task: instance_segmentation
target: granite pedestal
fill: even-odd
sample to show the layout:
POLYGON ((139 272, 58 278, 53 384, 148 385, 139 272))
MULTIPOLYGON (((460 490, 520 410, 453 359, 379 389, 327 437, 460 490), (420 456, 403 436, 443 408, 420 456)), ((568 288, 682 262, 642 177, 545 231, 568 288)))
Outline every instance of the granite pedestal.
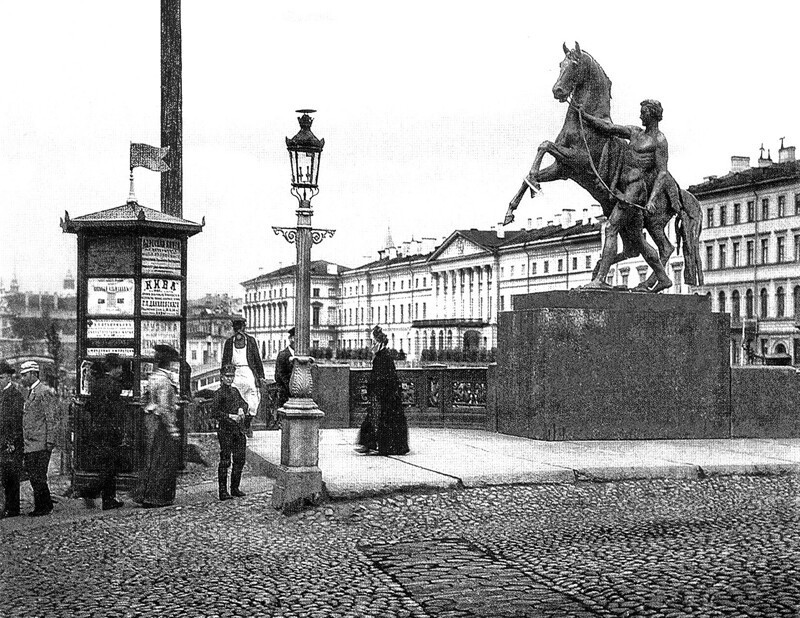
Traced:
POLYGON ((513 310, 499 315, 497 367, 498 381, 497 428, 500 433, 546 440, 588 440, 726 438, 730 435, 729 315, 711 312, 710 300, 704 296, 654 295, 619 292, 564 292, 538 293, 513 297, 513 310))

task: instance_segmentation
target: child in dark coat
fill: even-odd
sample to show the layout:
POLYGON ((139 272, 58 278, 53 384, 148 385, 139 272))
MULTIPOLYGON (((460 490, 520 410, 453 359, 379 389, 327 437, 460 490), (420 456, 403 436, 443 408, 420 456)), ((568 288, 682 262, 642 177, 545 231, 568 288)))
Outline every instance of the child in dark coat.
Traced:
POLYGON ((217 433, 220 446, 220 460, 218 468, 219 500, 226 500, 246 495, 239 488, 243 466, 245 462, 246 446, 246 429, 245 420, 248 406, 239 391, 232 385, 236 374, 236 367, 231 364, 225 364, 222 369, 220 378, 221 386, 214 396, 211 406, 211 414, 218 422, 218 429, 217 433), (232 461, 230 494, 227 489, 227 473, 232 461))

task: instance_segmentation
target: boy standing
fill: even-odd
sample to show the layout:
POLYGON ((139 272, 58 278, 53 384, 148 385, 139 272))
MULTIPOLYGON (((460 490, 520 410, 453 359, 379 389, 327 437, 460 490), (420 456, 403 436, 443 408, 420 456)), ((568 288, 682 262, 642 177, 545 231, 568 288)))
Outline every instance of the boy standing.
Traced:
POLYGON ((243 466, 245 462, 246 444, 246 429, 245 420, 248 406, 238 389, 233 386, 233 382, 236 375, 236 366, 230 363, 223 366, 220 377, 221 385, 212 400, 211 409, 211 416, 219 421, 217 434, 220 446, 220 460, 218 468, 219 500, 229 500, 233 497, 241 497, 245 495, 239 488, 243 466), (231 475, 231 489, 229 494, 227 488, 227 472, 232 460, 233 465, 231 475))

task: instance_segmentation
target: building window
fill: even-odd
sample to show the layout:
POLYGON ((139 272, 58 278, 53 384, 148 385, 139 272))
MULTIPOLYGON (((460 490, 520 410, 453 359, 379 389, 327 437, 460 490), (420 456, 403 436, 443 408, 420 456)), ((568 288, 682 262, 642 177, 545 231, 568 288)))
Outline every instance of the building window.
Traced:
POLYGON ((723 204, 724 205, 720 205, 720 209, 719 226, 723 226, 727 225, 727 206, 723 204))
POLYGON ((734 203, 733 208, 733 224, 737 224, 741 222, 741 203, 734 203))
POLYGON ((738 320, 740 317, 740 296, 738 290, 734 290, 731 297, 731 312, 733 320, 738 320))
POLYGON ((537 273, 537 264, 538 263, 534 262, 531 265, 531 275, 536 275, 537 273))
POLYGON ((721 268, 726 268, 727 265, 726 261, 727 255, 727 245, 721 244, 718 251, 719 253, 719 261, 718 268, 723 269, 721 268))
POLYGON ((392 323, 395 323, 396 321, 396 307, 394 304, 392 307, 392 323))
POLYGON ((765 220, 769 219, 769 198, 763 198, 761 204, 761 220, 765 220))
POLYGON ((504 296, 501 295, 500 298, 500 311, 504 311, 504 296))
POLYGON ((732 265, 735 267, 740 265, 740 242, 733 242, 732 261, 732 265))
POLYGON ((777 237, 777 263, 781 263, 785 261, 785 237, 777 237))
POLYGON ((795 235, 794 238, 794 258, 796 262, 800 262, 800 235, 795 235))
POLYGON ((194 362, 195 361, 197 360, 197 350, 194 350, 194 348, 191 352, 191 358, 194 362))
POLYGON ((400 305, 400 321, 401 323, 404 322, 404 306, 402 305, 400 305))
POLYGON ((714 208, 710 206, 707 210, 707 219, 706 228, 710 228, 714 227, 714 208))
POLYGON ((755 201, 747 201, 747 222, 752 222, 755 218, 755 201))
POLYGON ((768 294, 766 288, 762 288, 760 292, 760 316, 762 319, 767 317, 768 309, 768 294))
POLYGON ((783 287, 778 287, 776 291, 776 316, 780 318, 784 317, 785 313, 785 292, 783 287))
POLYGON ((354 323, 353 318, 353 311, 351 307, 349 310, 349 321, 348 323, 352 325, 354 323))
POLYGON ((753 318, 753 312, 754 308, 753 303, 753 292, 750 288, 746 290, 745 307, 745 314, 746 318, 751 319, 753 318))
POLYGON ((312 292, 312 296, 315 297, 320 297, 320 288, 313 288, 312 292))
POLYGON ((423 277, 423 288, 427 287, 427 281, 426 277, 423 277))
POLYGON ((426 317, 426 303, 423 302, 422 307, 422 318, 425 319, 426 317))
POLYGON ((511 265, 510 268, 510 278, 513 278, 514 276, 514 265, 511 265))
POLYGON ((543 271, 544 273, 548 273, 549 271, 549 262, 550 261, 546 260, 543 263, 543 271))
POLYGON ((713 270, 713 246, 709 245, 706 248, 706 270, 713 270))
POLYGON ((587 255, 585 261, 585 267, 586 269, 590 269, 591 267, 591 255, 587 255))
POLYGON ((761 239, 761 259, 760 264, 768 264, 769 239, 761 239))
POLYGON ((312 324, 315 328, 320 326, 320 311, 321 307, 316 305, 312 307, 312 324))
POLYGON ((777 199, 777 217, 784 217, 786 213, 785 214, 786 196, 781 194, 777 199))
POLYGON ((800 215, 800 193, 796 193, 795 196, 795 215, 800 215))
POLYGON ((746 264, 747 266, 753 265, 755 259, 754 256, 754 241, 747 241, 747 245, 746 264))
POLYGON ((622 285, 626 287, 628 286, 628 282, 629 274, 630 273, 626 272, 622 274, 622 285))
POLYGON ((718 295, 718 312, 722 313, 726 312, 726 296, 724 291, 720 291, 718 295))
POLYGON ((572 270, 575 271, 578 269, 578 259, 577 257, 573 257, 572 260, 572 270))
POLYGON ((563 270, 563 259, 558 259, 557 264, 557 268, 558 272, 562 272, 563 270))

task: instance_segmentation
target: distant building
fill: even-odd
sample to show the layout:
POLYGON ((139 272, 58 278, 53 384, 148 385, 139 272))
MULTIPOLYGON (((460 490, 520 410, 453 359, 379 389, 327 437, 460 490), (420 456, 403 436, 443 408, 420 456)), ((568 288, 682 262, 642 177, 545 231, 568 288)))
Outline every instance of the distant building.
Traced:
POLYGON ((231 321, 233 317, 241 316, 242 299, 232 297, 227 294, 207 294, 204 298, 188 301, 187 332, 187 346, 185 358, 193 370, 210 366, 218 367, 222 357, 222 352, 225 340, 233 334, 231 321))
MULTIPOLYGON (((291 265, 250 279, 241 284, 245 289, 243 314, 247 322, 247 331, 258 340, 262 358, 273 359, 288 343, 288 329, 294 325, 295 297, 295 266, 291 265)), ((339 289, 339 277, 347 268, 322 260, 316 260, 311 262, 310 329, 310 348, 333 348, 337 346, 337 327, 336 312, 339 289)))
MULTIPOLYGON (((312 273, 312 308, 311 347, 330 347, 337 350, 369 347, 372 327, 379 323, 389 338, 389 346, 406 354, 410 359, 418 359, 424 349, 489 350, 497 346, 497 313, 511 309, 514 295, 546 290, 569 289, 588 283, 601 251, 603 217, 597 217, 597 206, 594 217, 585 208, 581 219, 575 220, 573 209, 565 209, 548 222, 528 220, 528 229, 514 231, 465 229, 455 231, 439 243, 433 238, 407 241, 396 247, 389 232, 377 260, 352 269, 318 261, 312 273)), ((244 282, 245 292, 244 313, 266 359, 273 359, 286 343, 286 329, 294 319, 294 269, 293 265, 244 282)), ((640 257, 614 266, 606 279, 609 284, 633 287, 646 278, 648 267, 640 257)), ((691 293, 683 281, 683 256, 673 255, 667 267, 676 284, 667 293, 691 293)))
POLYGON ((705 284, 701 290, 711 295, 714 310, 731 313, 731 363, 736 364, 747 362, 742 350, 743 327, 747 326, 754 336, 754 352, 761 355, 791 355, 794 365, 800 365, 800 333, 796 316, 800 310, 800 162, 795 160, 795 147, 784 147, 782 142, 777 164, 762 147, 757 166, 750 167, 750 156, 732 156, 730 170, 725 176, 707 178, 705 182, 688 188, 703 204, 704 227, 701 237, 705 271, 705 284))

